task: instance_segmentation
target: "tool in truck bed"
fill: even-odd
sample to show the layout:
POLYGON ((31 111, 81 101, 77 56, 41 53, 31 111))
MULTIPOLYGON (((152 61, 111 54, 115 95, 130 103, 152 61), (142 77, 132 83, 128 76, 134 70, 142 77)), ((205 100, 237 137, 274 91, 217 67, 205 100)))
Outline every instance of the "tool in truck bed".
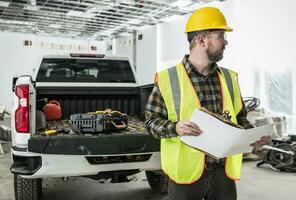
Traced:
POLYGON ((101 132, 107 133, 111 131, 117 131, 124 130, 127 128, 128 124, 128 116, 118 111, 112 111, 111 109, 107 109, 103 111, 90 112, 85 114, 81 113, 77 114, 74 114, 70 116, 70 120, 73 128, 75 132, 88 133, 103 133, 101 132))
POLYGON ((56 120, 52 121, 48 121, 46 124, 46 129, 41 132, 40 135, 43 136, 50 136, 55 135, 60 133, 67 134, 71 134, 76 133, 73 130, 73 129, 69 120, 56 120))

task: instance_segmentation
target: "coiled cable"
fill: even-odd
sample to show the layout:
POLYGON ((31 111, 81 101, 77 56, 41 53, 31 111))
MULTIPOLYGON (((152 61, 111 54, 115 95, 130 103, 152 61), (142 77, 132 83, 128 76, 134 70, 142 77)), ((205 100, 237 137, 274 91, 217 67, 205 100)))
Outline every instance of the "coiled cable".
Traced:
POLYGON ((280 143, 272 146, 282 149, 286 151, 290 151, 294 153, 294 155, 292 155, 273 150, 269 150, 265 155, 262 161, 258 163, 257 162, 257 167, 259 167, 264 164, 269 164, 276 169, 280 170, 281 171, 292 172, 296 172, 296 144, 284 143, 280 143))
POLYGON ((260 100, 258 98, 254 97, 244 97, 243 100, 245 104, 247 111, 248 112, 255 110, 260 104, 260 100))

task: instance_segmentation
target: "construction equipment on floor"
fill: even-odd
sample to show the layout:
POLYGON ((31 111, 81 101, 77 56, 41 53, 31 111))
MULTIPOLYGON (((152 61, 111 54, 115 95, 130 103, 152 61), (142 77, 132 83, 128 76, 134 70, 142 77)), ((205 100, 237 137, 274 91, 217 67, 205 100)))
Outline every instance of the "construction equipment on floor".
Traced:
POLYGON ((265 164, 269 164, 270 165, 275 169, 280 171, 291 172, 296 172, 296 143, 291 141, 290 141, 273 140, 274 145, 270 146, 263 146, 264 149, 268 149, 268 150, 262 160, 258 164, 257 162, 257 167, 259 167, 265 164))

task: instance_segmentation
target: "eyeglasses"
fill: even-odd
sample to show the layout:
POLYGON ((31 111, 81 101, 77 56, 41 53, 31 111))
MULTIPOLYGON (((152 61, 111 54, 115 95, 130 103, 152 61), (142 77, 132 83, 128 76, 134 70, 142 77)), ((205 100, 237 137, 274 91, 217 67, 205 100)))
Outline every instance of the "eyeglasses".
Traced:
POLYGON ((211 37, 216 36, 215 39, 220 39, 218 40, 226 41, 227 40, 226 33, 224 32, 214 32, 210 33, 204 36, 211 37))

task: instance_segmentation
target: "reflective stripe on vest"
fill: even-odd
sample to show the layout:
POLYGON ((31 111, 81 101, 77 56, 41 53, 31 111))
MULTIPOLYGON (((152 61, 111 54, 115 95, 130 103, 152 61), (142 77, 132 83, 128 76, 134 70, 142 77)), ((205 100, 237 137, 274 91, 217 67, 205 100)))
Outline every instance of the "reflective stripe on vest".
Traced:
POLYGON ((226 69, 222 67, 220 67, 221 70, 225 78, 226 82, 231 98, 233 105, 234 103, 234 91, 231 78, 230 72, 226 69))
MULTIPOLYGON (((192 114, 194 110, 201 107, 199 99, 193 86, 183 65, 181 63, 175 67, 161 71, 158 75, 158 85, 164 100, 168 113, 168 119, 172 121, 186 120, 190 120, 192 114)), ((186 145, 180 141, 179 137, 167 138, 161 139, 161 161, 163 170, 174 182, 182 184, 186 184, 194 182, 200 178, 204 170, 205 154, 197 150, 186 145)), ((241 98, 239 88, 236 77, 236 73, 228 70, 228 75, 223 75, 226 73, 221 70, 222 73, 218 73, 223 97, 223 111, 228 110, 231 116, 232 116, 231 121, 237 124, 236 117, 237 113, 241 110, 242 106, 241 98), (227 87, 230 82, 232 86, 231 91, 227 87), (226 80, 226 76, 228 76, 228 81, 226 80), (229 82, 229 76, 231 81, 229 82)), ((228 177, 236 180, 240 178, 242 161, 242 154, 226 157, 225 171, 228 177)))
POLYGON ((171 68, 169 69, 168 69, 170 80, 171 88, 173 88, 174 92, 172 92, 173 97, 174 101, 174 107, 176 112, 177 118, 175 119, 179 120, 180 118, 180 104, 181 100, 179 82, 177 73, 175 69, 176 68, 171 68))

